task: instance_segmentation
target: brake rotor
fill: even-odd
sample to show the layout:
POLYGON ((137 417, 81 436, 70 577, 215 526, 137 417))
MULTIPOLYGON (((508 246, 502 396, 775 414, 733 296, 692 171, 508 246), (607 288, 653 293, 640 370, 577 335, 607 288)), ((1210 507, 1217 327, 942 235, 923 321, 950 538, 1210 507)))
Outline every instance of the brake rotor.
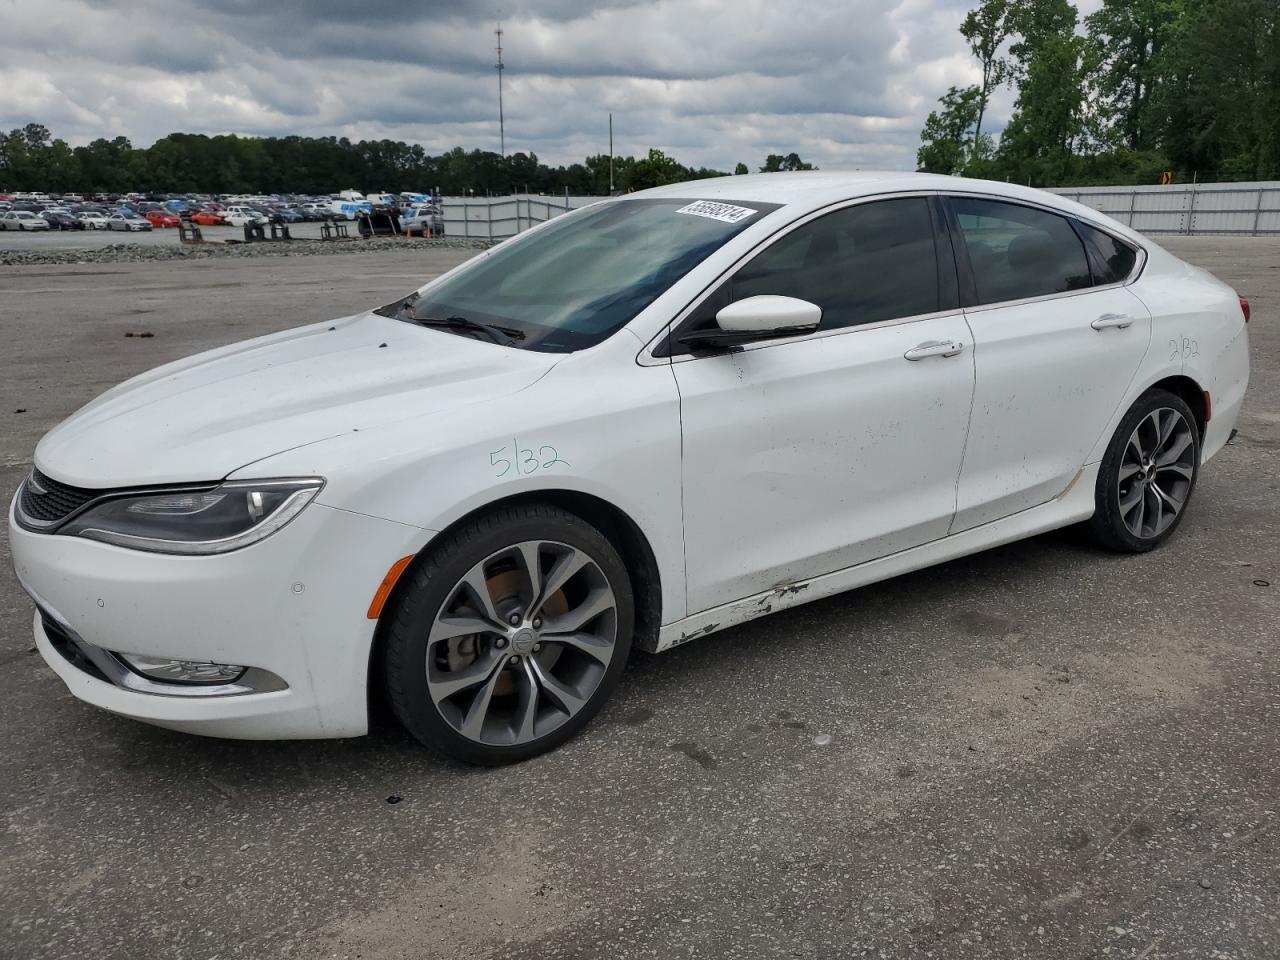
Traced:
MULTIPOLYGON (((495 609, 500 615, 507 616, 512 609, 521 609, 520 590, 524 583, 524 575, 517 569, 507 569, 489 575, 485 580, 495 609)), ((460 638, 450 644, 448 651, 449 667, 451 671, 464 668, 474 662, 478 655, 478 636, 472 635, 460 638)), ((570 609, 562 588, 553 594, 542 604, 540 614, 544 619, 562 615, 570 609)), ((503 696, 515 693, 517 684, 511 671, 504 671, 495 685, 492 696, 503 696)))

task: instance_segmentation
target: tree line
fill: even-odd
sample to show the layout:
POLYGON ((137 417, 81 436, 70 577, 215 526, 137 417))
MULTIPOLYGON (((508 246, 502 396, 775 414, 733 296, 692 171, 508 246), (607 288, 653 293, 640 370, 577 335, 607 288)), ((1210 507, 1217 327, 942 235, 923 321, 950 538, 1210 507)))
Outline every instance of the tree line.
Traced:
MULTIPOLYGON (((100 193, 325 194, 352 186, 363 191, 412 192, 439 191, 445 195, 498 194, 520 191, 606 196, 610 188, 610 159, 607 154, 588 157, 582 162, 552 167, 539 161, 537 154, 518 152, 503 157, 494 152, 457 147, 441 155, 429 155, 421 145, 389 140, 351 141, 344 137, 253 137, 173 133, 144 148, 134 146, 126 137, 100 138, 74 149, 37 122, 0 134, 0 186, 1 190, 54 193, 100 193)), ((611 166, 614 191, 636 190, 687 180, 729 175, 724 171, 683 165, 659 149, 650 149, 644 157, 614 156, 611 166)), ((761 171, 813 169, 794 153, 768 155, 761 171)), ((748 173, 747 165, 739 162, 734 173, 748 173)))
POLYGON ((926 121, 917 160, 920 170, 1046 185, 1158 183, 1165 171, 1173 171, 1177 180, 1280 180, 1280 4, 1275 0, 1108 0, 1082 22, 1070 0, 981 0, 959 27, 982 74, 979 84, 948 89, 926 121), (998 138, 988 128, 991 96, 1007 85, 1016 95, 1012 118, 998 138))

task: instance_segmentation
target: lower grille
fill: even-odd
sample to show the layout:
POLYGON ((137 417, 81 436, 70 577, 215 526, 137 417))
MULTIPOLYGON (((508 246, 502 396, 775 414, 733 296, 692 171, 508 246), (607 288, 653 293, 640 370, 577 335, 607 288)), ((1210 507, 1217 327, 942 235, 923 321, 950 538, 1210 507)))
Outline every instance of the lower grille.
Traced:
POLYGON ((87 674, 105 682, 112 682, 100 668, 85 656, 78 645, 62 626, 41 609, 41 620, 42 628, 50 643, 58 653, 72 665, 87 674))

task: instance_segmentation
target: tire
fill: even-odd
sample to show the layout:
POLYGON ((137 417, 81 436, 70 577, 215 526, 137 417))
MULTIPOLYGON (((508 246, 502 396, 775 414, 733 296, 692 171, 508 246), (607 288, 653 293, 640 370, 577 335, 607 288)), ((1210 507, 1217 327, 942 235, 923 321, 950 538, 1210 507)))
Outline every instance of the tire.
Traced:
POLYGON ((547 505, 529 504, 499 509, 466 522, 418 558, 397 587, 383 626, 383 672, 389 702, 396 717, 420 742, 455 759, 483 766, 522 761, 557 747, 578 733, 602 707, 618 682, 630 652, 634 622, 633 594, 626 567, 614 547, 598 530, 572 513, 547 505))
POLYGON ((1141 553, 1155 549, 1172 535, 1184 518, 1198 477, 1201 444, 1200 427, 1187 402, 1169 391, 1154 389, 1142 394, 1119 424, 1104 454, 1095 487, 1096 510, 1088 525, 1094 537, 1106 548, 1121 552, 1141 553))

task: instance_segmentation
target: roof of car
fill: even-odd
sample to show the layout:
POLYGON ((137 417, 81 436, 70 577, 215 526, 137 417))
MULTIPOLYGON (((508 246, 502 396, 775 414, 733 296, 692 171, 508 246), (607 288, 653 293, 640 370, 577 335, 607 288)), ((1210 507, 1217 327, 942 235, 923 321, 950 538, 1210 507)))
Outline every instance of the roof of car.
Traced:
POLYGON ((950 193, 971 193, 1041 204, 1084 219, 1104 223, 1124 235, 1137 237, 1132 231, 1095 210, 1061 196, 1011 183, 923 173, 896 171, 863 171, 847 172, 803 171, 728 176, 675 183, 626 195, 622 198, 680 198, 769 203, 814 209, 844 200, 864 196, 915 191, 940 191, 950 193))
POLYGON ((881 192, 889 181, 908 181, 918 188, 927 188, 923 185, 952 182, 953 178, 924 174, 876 171, 841 172, 805 171, 728 176, 676 183, 643 191, 645 197, 684 196, 711 199, 735 199, 774 203, 820 202, 824 200, 881 192))

